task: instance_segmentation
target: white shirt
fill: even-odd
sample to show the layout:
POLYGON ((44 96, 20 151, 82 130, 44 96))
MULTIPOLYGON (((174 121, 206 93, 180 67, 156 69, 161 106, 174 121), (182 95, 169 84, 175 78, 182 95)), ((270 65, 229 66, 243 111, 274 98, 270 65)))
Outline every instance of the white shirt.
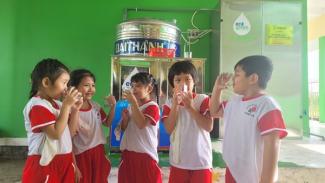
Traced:
POLYGON ((258 183, 260 179, 263 162, 263 148, 264 146, 262 136, 273 131, 279 131, 280 138, 284 138, 287 134, 279 105, 276 102, 272 97, 266 95, 244 100, 242 96, 235 96, 228 101, 225 105, 224 112, 225 131, 223 143, 223 157, 232 175, 238 183, 258 183))
MULTIPOLYGON (((179 129, 174 129, 174 131, 177 130, 179 134, 174 134, 179 137, 177 144, 176 144, 171 140, 170 150, 169 154, 170 158, 170 164, 175 167, 183 169, 193 170, 206 169, 212 168, 212 148, 210 136, 209 132, 199 127, 197 123, 186 109, 182 106, 180 106, 177 124, 179 129), (174 150, 176 145, 179 146, 179 153, 175 154, 174 150), (178 155, 180 157, 173 157, 178 155)), ((209 108, 209 97, 204 94, 194 94, 193 102, 194 104, 194 108, 202 114, 204 115, 208 112, 209 108)), ((162 119, 168 117, 171 107, 171 101, 167 101, 167 102, 164 106, 162 119)))
MULTIPOLYGON (((44 142, 46 134, 41 130, 42 127, 56 123, 56 121, 59 115, 61 106, 61 102, 57 101, 53 101, 56 102, 52 104, 48 101, 39 97, 32 97, 28 102, 25 107, 23 111, 24 118, 25 124, 25 128, 27 132, 28 148, 28 155, 40 155, 42 151, 42 146, 44 142)), ((72 147, 71 138, 68 125, 67 124, 61 136, 58 140, 58 150, 57 154, 64 154, 72 152, 72 147)))
MULTIPOLYGON (((132 151, 140 153, 146 153, 152 157, 155 161, 159 162, 157 150, 158 144, 158 124, 160 111, 159 113, 159 107, 156 102, 150 101, 139 107, 140 111, 150 120, 150 124, 142 129, 138 128, 133 119, 129 118, 128 127, 125 129, 120 148, 121 151, 125 150, 132 151)), ((131 117, 132 112, 130 107, 128 107, 129 114, 131 117)))
POLYGON ((106 119, 106 115, 102 108, 96 103, 92 101, 90 101, 90 108, 87 110, 80 110, 79 113, 79 128, 76 135, 72 138, 73 144, 73 151, 75 154, 79 154, 85 151, 95 147, 100 144, 105 144, 106 142, 102 128, 102 124, 106 119))

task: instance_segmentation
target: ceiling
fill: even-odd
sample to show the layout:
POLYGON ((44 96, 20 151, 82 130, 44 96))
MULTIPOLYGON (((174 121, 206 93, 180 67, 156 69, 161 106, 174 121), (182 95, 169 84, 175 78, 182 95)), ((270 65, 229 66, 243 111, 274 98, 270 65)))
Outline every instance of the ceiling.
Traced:
POLYGON ((317 17, 323 15, 325 15, 325 0, 307 0, 308 6, 307 4, 308 8, 308 18, 309 20, 317 17))

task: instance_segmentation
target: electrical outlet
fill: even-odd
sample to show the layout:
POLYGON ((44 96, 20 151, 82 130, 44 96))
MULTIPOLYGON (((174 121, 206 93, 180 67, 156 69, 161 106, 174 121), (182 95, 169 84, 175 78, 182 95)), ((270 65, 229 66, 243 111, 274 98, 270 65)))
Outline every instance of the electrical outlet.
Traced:
POLYGON ((188 38, 191 39, 197 39, 199 37, 200 31, 199 29, 188 29, 187 33, 188 31, 188 38))

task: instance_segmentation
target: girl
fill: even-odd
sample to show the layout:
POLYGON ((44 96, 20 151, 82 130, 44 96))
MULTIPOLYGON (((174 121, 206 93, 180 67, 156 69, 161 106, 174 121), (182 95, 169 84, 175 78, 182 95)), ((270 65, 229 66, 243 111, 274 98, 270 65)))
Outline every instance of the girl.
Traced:
POLYGON ((23 172, 22 179, 22 183, 56 182, 74 182, 74 170, 71 138, 68 125, 67 124, 70 111, 78 101, 80 98, 80 93, 73 88, 67 89, 67 84, 69 80, 69 71, 67 67, 57 60, 48 58, 41 61, 36 65, 31 75, 31 80, 32 86, 30 94, 30 98, 23 111, 28 141, 28 155, 23 172), (62 103, 57 100, 62 97, 65 92, 64 99, 62 103))
POLYGON ((158 155, 157 151, 158 141, 157 132, 158 134, 159 108, 158 104, 151 99, 151 94, 154 89, 157 98, 158 89, 155 80, 151 74, 143 72, 141 72, 134 75, 131 79, 132 91, 125 91, 122 96, 127 99, 130 104, 130 108, 123 110, 122 117, 121 127, 124 132, 120 148, 122 152, 122 157, 118 173, 118 183, 127 183, 131 182, 138 183, 162 183, 161 169, 158 166, 158 155))
POLYGON ((83 103, 80 109, 72 111, 71 116, 71 132, 73 136, 73 151, 76 158, 76 162, 81 173, 82 176, 76 175, 78 180, 82 183, 98 182, 103 183, 107 182, 111 167, 110 161, 106 158, 105 154, 104 145, 106 142, 104 134, 102 130, 102 124, 110 128, 115 108, 116 101, 113 95, 106 98, 107 104, 111 106, 110 114, 107 117, 104 111, 100 106, 100 105, 93 101, 92 98, 96 91, 95 84, 95 76, 88 70, 80 69, 72 71, 71 73, 70 85, 76 87, 83 97, 83 103))
POLYGON ((170 159, 170 165, 171 163, 169 182, 172 183, 177 183, 181 182, 186 183, 194 182, 207 183, 211 183, 212 179, 212 147, 209 133, 213 128, 213 121, 209 113, 209 97, 204 94, 197 94, 193 92, 195 81, 197 81, 197 71, 193 64, 189 61, 179 61, 172 65, 168 74, 168 80, 173 89, 173 98, 166 103, 163 107, 163 114, 162 119, 168 133, 171 134, 170 159))

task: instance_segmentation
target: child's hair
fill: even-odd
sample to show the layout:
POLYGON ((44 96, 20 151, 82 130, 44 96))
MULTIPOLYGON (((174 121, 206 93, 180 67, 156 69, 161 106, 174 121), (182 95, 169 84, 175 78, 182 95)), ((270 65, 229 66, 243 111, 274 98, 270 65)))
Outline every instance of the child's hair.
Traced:
POLYGON ((252 55, 254 56, 249 56, 242 59, 235 65, 234 69, 238 68, 236 67, 241 67, 243 71, 244 71, 246 76, 249 76, 254 73, 258 75, 258 84, 260 88, 265 89, 269 80, 270 80, 272 73, 273 69, 273 65, 271 60, 268 57, 260 55, 252 55))
POLYGON ((145 85, 150 85, 152 86, 156 96, 157 103, 159 103, 159 99, 158 86, 157 82, 153 76, 153 75, 146 72, 140 72, 138 73, 137 73, 131 77, 131 83, 135 82, 137 82, 135 83, 140 82, 145 85))
POLYGON ((92 78, 95 83, 96 81, 95 75, 90 71, 85 69, 78 69, 76 70, 75 70, 70 73, 70 77, 69 86, 72 86, 77 87, 80 83, 83 78, 88 76, 92 78))
POLYGON ((185 60, 183 61, 179 61, 172 65, 169 70, 168 76, 168 80, 171 86, 174 88, 174 79, 175 75, 179 75, 183 73, 184 74, 189 74, 191 75, 195 85, 198 76, 197 71, 195 67, 191 62, 190 60, 185 60))
POLYGON ((41 60, 34 68, 31 74, 31 84, 32 84, 30 92, 29 98, 31 98, 36 95, 38 91, 41 84, 43 78, 48 77, 51 83, 54 84, 58 77, 64 72, 69 73, 69 69, 57 59, 50 58, 46 58, 46 59, 41 60))

